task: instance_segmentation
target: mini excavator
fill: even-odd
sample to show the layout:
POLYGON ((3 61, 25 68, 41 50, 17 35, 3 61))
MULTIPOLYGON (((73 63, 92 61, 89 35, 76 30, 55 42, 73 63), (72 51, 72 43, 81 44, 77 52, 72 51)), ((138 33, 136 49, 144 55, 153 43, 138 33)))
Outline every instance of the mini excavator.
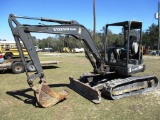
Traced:
POLYGON ((31 33, 35 32, 38 33, 61 34, 68 35, 72 36, 78 40, 80 40, 85 49, 85 53, 86 57, 90 62, 93 68, 93 72, 81 75, 80 78, 76 79, 70 77, 70 88, 71 88, 86 98, 95 103, 100 103, 101 99, 101 94, 109 97, 112 99, 119 99, 125 97, 142 93, 153 90, 158 87, 158 78, 155 76, 133 76, 133 74, 145 71, 146 66, 143 62, 143 56, 141 48, 142 46, 141 34, 142 30, 142 22, 138 21, 129 21, 119 22, 111 24, 106 24, 105 33, 104 47, 102 51, 98 50, 94 41, 88 30, 84 26, 73 20, 70 21, 46 18, 37 18, 22 16, 16 16, 10 13, 8 21, 19 51, 23 65, 25 66, 25 70, 28 84, 33 90, 37 99, 38 104, 43 107, 49 107, 53 105, 66 98, 68 94, 68 91, 57 92, 53 90, 47 85, 45 76, 37 54, 31 41, 32 39, 31 33), (124 40, 124 45, 108 46, 108 26, 121 26, 123 29, 124 40), (36 69, 36 73, 29 75, 26 68, 27 64, 24 57, 20 43, 21 40, 25 46, 32 61, 36 69), (27 19, 38 20, 53 23, 57 23, 54 25, 41 25, 43 24, 34 25, 20 24, 18 20, 19 19, 27 19), (139 31, 139 37, 135 36, 131 36, 131 30, 135 30, 139 31), (37 78, 41 80, 35 85, 34 82, 37 78))

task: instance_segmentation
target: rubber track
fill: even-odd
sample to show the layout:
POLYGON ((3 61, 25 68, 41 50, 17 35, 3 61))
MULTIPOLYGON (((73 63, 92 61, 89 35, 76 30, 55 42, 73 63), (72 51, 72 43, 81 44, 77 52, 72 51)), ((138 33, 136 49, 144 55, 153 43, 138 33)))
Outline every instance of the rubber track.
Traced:
POLYGON ((133 76, 135 77, 130 77, 123 79, 116 79, 108 81, 102 85, 104 85, 103 92, 103 93, 105 96, 109 96, 112 99, 119 99, 125 97, 131 96, 133 95, 140 94, 142 93, 151 91, 157 88, 158 86, 158 78, 155 76, 133 76), (155 83, 154 86, 142 89, 129 92, 126 92, 126 93, 114 96, 112 93, 112 90, 118 86, 123 86, 125 83, 125 85, 127 84, 139 82, 147 81, 149 80, 154 80, 155 83))

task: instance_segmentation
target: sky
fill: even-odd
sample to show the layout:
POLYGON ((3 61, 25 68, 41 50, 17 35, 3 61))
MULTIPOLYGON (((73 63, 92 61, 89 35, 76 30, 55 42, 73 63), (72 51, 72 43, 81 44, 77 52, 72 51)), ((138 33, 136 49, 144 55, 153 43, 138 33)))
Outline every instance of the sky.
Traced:
MULTIPOLYGON (((11 13, 18 16, 39 17, 51 18, 54 19, 75 20, 79 23, 83 25, 87 28, 93 30, 93 0, 0 0, 0 39, 5 39, 9 41, 13 41, 14 39, 9 26, 8 23, 8 18, 11 13)), ((148 27, 152 25, 152 23, 158 24, 158 20, 154 17, 155 13, 158 12, 158 2, 160 2, 160 0, 96 0, 96 31, 99 32, 106 23, 111 23, 120 22, 128 20, 135 20, 142 21, 143 23, 143 29, 144 31, 149 28, 148 27)), ((17 19, 22 24, 36 24, 43 23, 43 21, 17 19)), ((35 36, 36 36, 37 39, 41 39, 54 35, 48 34, 43 34, 37 33, 39 34, 31 34, 35 36)))

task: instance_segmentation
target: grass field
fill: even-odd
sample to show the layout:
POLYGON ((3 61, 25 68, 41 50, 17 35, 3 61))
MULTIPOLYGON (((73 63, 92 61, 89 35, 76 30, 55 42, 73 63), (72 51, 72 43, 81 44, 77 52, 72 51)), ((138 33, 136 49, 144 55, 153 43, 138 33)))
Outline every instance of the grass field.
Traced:
MULTIPOLYGON (((53 89, 57 91, 61 91, 65 89, 69 91, 70 93, 68 97, 65 101, 61 102, 56 105, 49 108, 41 108, 37 107, 35 99, 32 91, 29 87, 26 81, 26 77, 25 73, 19 74, 13 74, 9 71, 0 74, 0 120, 160 120, 160 89, 147 93, 117 100, 111 100, 102 98, 101 104, 95 104, 89 101, 78 94, 66 86, 70 83, 68 77, 71 76, 77 78, 83 73, 92 71, 92 68, 89 62, 85 57, 84 54, 80 54, 48 53, 39 53, 40 60, 46 61, 49 60, 63 61, 63 63, 60 63, 50 68, 43 69, 46 76, 47 82, 51 87, 53 89)), ((147 67, 146 72, 137 75, 157 75, 160 79, 160 57, 154 56, 143 56, 147 67)))

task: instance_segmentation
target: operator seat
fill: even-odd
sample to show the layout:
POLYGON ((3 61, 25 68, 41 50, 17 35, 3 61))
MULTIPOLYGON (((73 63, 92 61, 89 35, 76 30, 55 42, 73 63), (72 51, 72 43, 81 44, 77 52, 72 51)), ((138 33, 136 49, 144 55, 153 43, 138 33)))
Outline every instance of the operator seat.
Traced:
POLYGON ((137 54, 139 46, 138 41, 138 37, 136 36, 130 36, 129 45, 129 49, 130 49, 132 54, 134 55, 137 54))
MULTIPOLYGON (((139 45, 138 42, 138 37, 136 36, 130 36, 129 43, 129 49, 131 52, 131 54, 129 55, 133 56, 137 54, 138 52, 139 45)), ((124 45, 124 47, 120 48, 116 48, 114 49, 114 53, 116 57, 117 58, 115 58, 117 62, 120 61, 121 57, 124 58, 126 58, 127 46, 127 40, 124 45)))
POLYGON ((118 62, 120 61, 121 49, 120 48, 115 48, 114 51, 114 53, 116 57, 115 56, 116 62, 118 62))

